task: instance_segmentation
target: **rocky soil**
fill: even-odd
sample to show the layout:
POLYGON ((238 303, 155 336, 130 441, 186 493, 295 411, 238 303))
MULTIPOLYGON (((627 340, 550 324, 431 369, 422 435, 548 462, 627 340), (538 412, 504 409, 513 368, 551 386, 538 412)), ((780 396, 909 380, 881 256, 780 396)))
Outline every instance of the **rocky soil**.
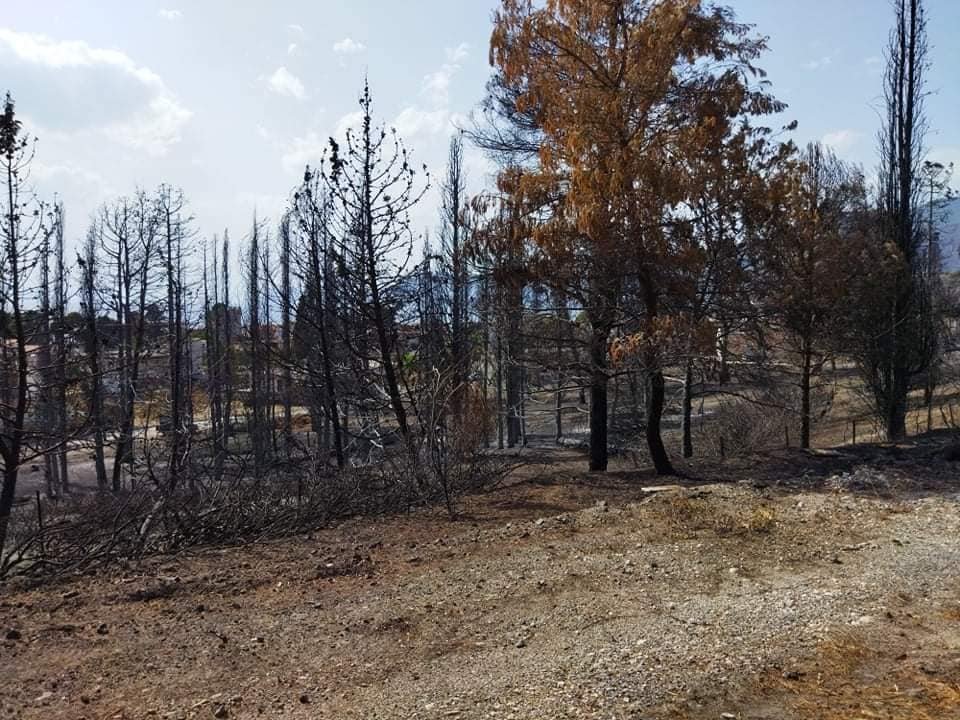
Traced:
POLYGON ((945 461, 928 472, 939 479, 936 491, 916 492, 908 473, 853 458, 841 471, 829 472, 830 461, 818 459, 815 471, 788 470, 783 483, 770 481, 781 464, 743 464, 738 482, 701 482, 650 489, 650 479, 624 474, 600 481, 548 466, 518 485, 469 501, 464 519, 452 522, 433 512, 379 521, 357 519, 313 535, 255 547, 217 549, 32 588, 18 581, 0 589, 0 717, 5 718, 525 718, 960 718, 960 484, 945 461))

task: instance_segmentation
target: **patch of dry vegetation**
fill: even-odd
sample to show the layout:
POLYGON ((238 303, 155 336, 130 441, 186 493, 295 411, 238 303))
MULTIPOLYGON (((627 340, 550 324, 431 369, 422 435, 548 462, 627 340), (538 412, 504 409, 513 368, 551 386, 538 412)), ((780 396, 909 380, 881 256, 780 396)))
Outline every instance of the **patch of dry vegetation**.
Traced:
POLYGON ((693 537, 705 532, 721 537, 771 532, 777 525, 777 514, 774 508, 764 504, 747 507, 742 505, 734 506, 721 502, 707 494, 689 494, 685 493, 672 496, 653 506, 653 511, 661 515, 670 532, 680 537, 693 537))
POLYGON ((906 662, 906 653, 892 657, 867 639, 847 633, 838 635, 822 643, 816 663, 817 671, 792 680, 780 679, 780 685, 791 698, 789 705, 798 717, 825 720, 865 720, 877 718, 895 718, 899 720, 943 720, 960 717, 960 674, 956 669, 942 677, 934 677, 936 671, 921 664, 919 670, 906 662))

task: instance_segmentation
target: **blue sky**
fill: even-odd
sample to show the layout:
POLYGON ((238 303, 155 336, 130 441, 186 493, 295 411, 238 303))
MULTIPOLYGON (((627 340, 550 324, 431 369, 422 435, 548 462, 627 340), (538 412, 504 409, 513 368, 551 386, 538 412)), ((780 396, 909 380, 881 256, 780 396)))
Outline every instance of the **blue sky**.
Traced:
MULTIPOLYGON (((317 162, 327 137, 350 122, 364 73, 369 72, 377 115, 399 129, 417 158, 441 175, 448 138, 481 99, 488 74, 487 47, 494 1, 287 0, 278 2, 229 0, 97 1, 38 0, 7 5, 0 21, 0 90, 11 89, 29 129, 40 137, 34 180, 43 192, 59 191, 67 206, 70 236, 80 236, 94 207, 113 196, 166 181, 184 188, 203 236, 229 228, 238 238, 246 232, 254 209, 275 221, 305 162, 317 162)), ((798 120, 797 142, 820 139, 872 172, 881 90, 882 55, 891 16, 888 0, 731 0, 741 21, 757 24, 757 32, 770 37, 770 50, 760 63, 768 72, 776 95, 791 105, 784 120, 798 120)), ((960 1, 928 0, 932 54, 929 143, 935 160, 960 162, 960 42, 960 1)), ((489 169, 482 155, 472 150, 467 159, 472 188, 479 190, 489 169)), ((431 196, 414 218, 419 227, 435 225, 435 199, 431 196)))

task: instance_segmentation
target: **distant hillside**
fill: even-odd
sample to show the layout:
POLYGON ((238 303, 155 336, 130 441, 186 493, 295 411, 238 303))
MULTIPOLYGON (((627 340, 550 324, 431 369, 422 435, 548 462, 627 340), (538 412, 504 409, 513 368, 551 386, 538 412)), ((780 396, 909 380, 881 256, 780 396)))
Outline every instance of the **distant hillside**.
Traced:
POLYGON ((940 246, 943 259, 943 266, 945 272, 960 272, 960 198, 954 198, 937 212, 940 217, 940 246))

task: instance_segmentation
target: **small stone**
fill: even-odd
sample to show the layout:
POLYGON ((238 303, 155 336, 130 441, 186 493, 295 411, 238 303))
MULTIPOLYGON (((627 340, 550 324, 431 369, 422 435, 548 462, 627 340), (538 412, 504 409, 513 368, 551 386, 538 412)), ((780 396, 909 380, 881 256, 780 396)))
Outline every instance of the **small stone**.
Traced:
POLYGON ((53 697, 53 693, 50 691, 46 691, 34 699, 34 703, 39 704, 45 704, 53 697))
POLYGON ((5 634, 5 639, 9 641, 17 641, 21 639, 22 635, 20 631, 14 628, 9 628, 5 634))
POLYGON ((106 635, 109 633, 109 629, 106 623, 101 623, 98 627, 96 631, 98 635, 106 635))
POLYGON ((217 720, 222 720, 229 717, 229 711, 227 707, 222 704, 218 704, 213 710, 213 717, 219 719, 217 720))
POLYGON ((526 647, 527 645, 527 641, 525 638, 521 638, 516 641, 515 646, 516 648, 521 649, 526 647))
POLYGON ((302 704, 309 704, 310 700, 309 696, 305 693, 299 696, 299 702, 302 704))

